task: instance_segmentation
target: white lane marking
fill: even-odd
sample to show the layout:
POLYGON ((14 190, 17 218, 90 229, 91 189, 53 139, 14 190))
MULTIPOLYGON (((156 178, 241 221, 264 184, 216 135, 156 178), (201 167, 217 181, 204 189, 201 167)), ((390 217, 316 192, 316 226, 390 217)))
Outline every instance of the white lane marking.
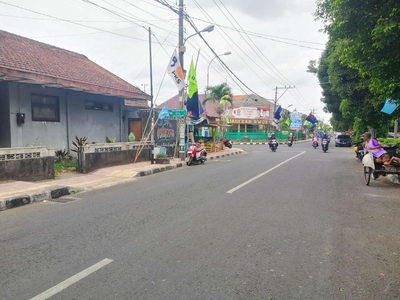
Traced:
POLYGON ((307 152, 305 151, 303 151, 303 152, 291 158, 284 161, 272 168, 260 174, 245 182, 232 189, 226 192, 228 193, 232 193, 243 187, 248 184, 263 176, 268 173, 284 164, 297 157, 307 152))
POLYGON ((32 300, 44 300, 49 298, 65 289, 75 283, 93 273, 103 267, 112 262, 114 260, 108 259, 106 258, 101 261, 82 271, 53 287, 38 295, 33 298, 29 299, 32 300))

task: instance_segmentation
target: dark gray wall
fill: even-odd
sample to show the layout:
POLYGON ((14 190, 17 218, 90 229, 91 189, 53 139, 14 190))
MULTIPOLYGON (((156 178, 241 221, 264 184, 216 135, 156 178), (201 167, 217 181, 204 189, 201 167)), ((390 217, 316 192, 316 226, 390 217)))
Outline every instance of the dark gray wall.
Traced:
POLYGON ((61 89, 49 88, 45 88, 39 85, 24 84, 12 82, 9 85, 11 123, 11 147, 44 146, 53 147, 57 149, 65 149, 67 145, 66 134, 65 91, 61 89), (32 121, 31 93, 33 93, 59 97, 60 115, 60 122, 42 122, 32 121), (16 112, 25 113, 25 124, 18 126, 16 120, 16 112))
MULTIPOLYGON (((52 147, 56 149, 63 149, 70 150, 72 142, 76 136, 81 137, 87 137, 87 142, 105 142, 106 137, 112 138, 116 138, 116 141, 121 141, 122 135, 121 99, 114 97, 110 97, 66 90, 57 88, 48 88, 38 85, 15 83, 9 83, 10 107, 11 120, 10 124, 11 140, 11 147, 42 146, 52 147), (31 105, 31 94, 33 93, 59 97, 60 122, 40 122, 32 120, 31 105), (114 111, 105 111, 85 109, 85 101, 93 101, 112 104, 114 111), (25 113, 25 124, 18 126, 16 122, 16 112, 25 113)), ((122 141, 128 141, 127 138, 122 141)))
POLYGON ((54 178, 54 157, 44 157, 42 158, 26 159, 16 160, 12 160, 0 161, 0 181, 11 180, 32 181, 36 181, 54 178))
MULTIPOLYGON (((119 165, 133 163, 137 152, 137 150, 127 150, 123 151, 110 152, 92 153, 85 153, 84 156, 85 156, 81 172, 84 173, 88 173, 103 167, 119 165)), ((137 162, 144 161, 149 161, 150 157, 151 149, 143 149, 138 157, 137 162)))
POLYGON ((121 99, 115 97, 111 97, 75 92, 68 92, 67 98, 68 108, 67 112, 68 118, 70 142, 74 140, 76 136, 81 137, 86 136, 89 143, 93 142, 102 143, 106 143, 106 137, 111 139, 116 137, 116 142, 120 142, 121 140, 122 118, 120 110, 121 110, 121 99), (107 111, 102 111, 85 109, 85 101, 94 101, 112 104, 113 108, 113 112, 107 111))
POLYGON ((11 147, 10 121, 9 105, 8 84, 7 82, 0 82, 0 148, 7 148, 11 147))

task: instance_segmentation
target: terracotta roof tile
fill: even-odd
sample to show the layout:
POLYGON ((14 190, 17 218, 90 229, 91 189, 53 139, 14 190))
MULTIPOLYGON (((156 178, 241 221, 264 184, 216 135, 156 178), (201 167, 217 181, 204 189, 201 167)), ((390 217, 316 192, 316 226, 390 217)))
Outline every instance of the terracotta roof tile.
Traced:
POLYGON ((24 74, 31 80, 35 74, 39 84, 40 78, 53 79, 55 83, 60 83, 60 80, 65 87, 80 88, 87 90, 91 86, 94 92, 103 92, 107 94, 113 94, 124 97, 148 99, 150 96, 144 93, 139 89, 93 62, 83 55, 23 37, 0 30, 0 67, 4 75, 8 69, 13 75, 17 70, 19 75, 24 74))

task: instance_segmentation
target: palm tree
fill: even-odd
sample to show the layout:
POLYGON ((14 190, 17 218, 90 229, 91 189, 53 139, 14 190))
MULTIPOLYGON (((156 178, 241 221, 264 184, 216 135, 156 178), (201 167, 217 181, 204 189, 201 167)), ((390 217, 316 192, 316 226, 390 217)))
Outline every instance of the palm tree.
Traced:
MULTIPOLYGON (((217 103, 216 110, 219 116, 221 121, 222 121, 221 115, 225 112, 226 108, 226 104, 228 101, 231 105, 233 105, 232 98, 232 91, 230 87, 225 83, 222 83, 222 84, 214 86, 207 87, 207 94, 208 96, 202 102, 204 106, 209 101, 213 101, 211 102, 217 103)), ((224 137, 224 133, 222 129, 220 133, 220 138, 224 137)))
POLYGON ((208 101, 216 102, 217 104, 216 110, 220 117, 223 113, 224 112, 226 107, 226 103, 228 102, 232 105, 233 104, 232 99, 232 91, 230 87, 225 83, 222 83, 222 84, 214 86, 207 87, 207 94, 208 96, 202 101, 203 105, 205 106, 208 101))

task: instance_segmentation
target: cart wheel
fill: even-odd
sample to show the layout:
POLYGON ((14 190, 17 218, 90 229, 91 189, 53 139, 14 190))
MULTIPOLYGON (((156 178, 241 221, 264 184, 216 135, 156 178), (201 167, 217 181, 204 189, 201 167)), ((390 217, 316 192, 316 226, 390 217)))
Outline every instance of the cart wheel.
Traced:
POLYGON ((372 172, 372 168, 370 167, 364 167, 364 180, 366 185, 369 185, 371 177, 372 172))

